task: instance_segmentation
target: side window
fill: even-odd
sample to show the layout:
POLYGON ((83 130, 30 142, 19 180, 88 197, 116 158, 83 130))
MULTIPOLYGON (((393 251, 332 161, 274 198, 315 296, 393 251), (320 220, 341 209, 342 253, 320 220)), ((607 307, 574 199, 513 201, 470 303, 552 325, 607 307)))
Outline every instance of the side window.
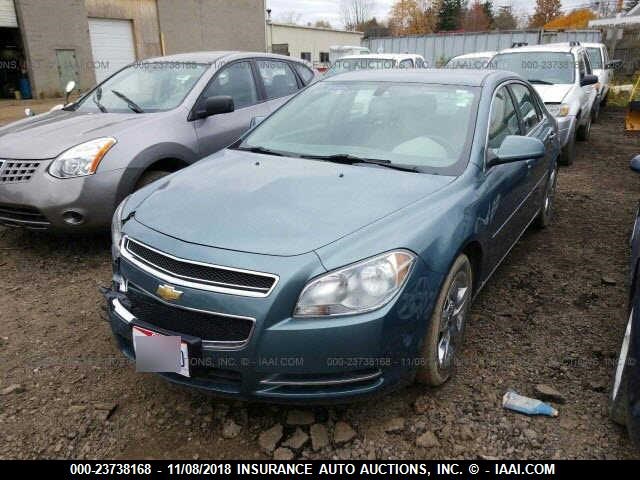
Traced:
POLYGON ((258 100, 258 96, 250 64, 249 62, 239 62, 231 65, 220 71, 212 82, 207 87, 204 93, 204 97, 224 95, 233 97, 235 110, 255 104, 258 100))
POLYGON ((510 87, 514 96, 515 102, 523 123, 524 129, 524 134, 528 134, 541 120, 541 116, 536 108, 536 101, 531 91, 525 86, 521 84, 512 84, 510 87))
POLYGON ((298 73, 302 79, 305 85, 307 84, 313 79, 314 75, 313 71, 307 67, 301 64, 297 63, 296 62, 295 67, 295 68, 298 73))
POLYGON ((296 78, 293 72, 288 64, 284 62, 271 60, 261 60, 256 62, 266 91, 267 98, 270 99, 278 98, 293 94, 298 90, 298 86, 296 78))
POLYGON ((488 139, 488 147, 496 149, 500 147, 504 139, 510 135, 519 135, 520 131, 517 114, 510 95, 505 87, 501 87, 497 92, 492 103, 488 139))
POLYGON ((583 54, 583 58, 585 63, 585 70, 587 74, 592 74, 592 69, 591 62, 588 55, 587 54, 583 54))
POLYGON ((413 62, 411 59, 405 59, 400 62, 398 68, 403 69, 409 69, 414 67, 413 62))

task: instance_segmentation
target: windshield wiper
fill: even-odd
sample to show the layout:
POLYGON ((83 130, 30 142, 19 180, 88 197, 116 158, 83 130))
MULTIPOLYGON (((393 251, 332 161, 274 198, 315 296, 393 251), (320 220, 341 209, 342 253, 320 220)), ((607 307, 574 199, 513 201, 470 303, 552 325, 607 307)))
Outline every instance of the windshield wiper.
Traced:
POLYGON ((125 95, 122 93, 116 90, 110 90, 111 92, 112 93, 121 99, 126 102, 129 108, 136 113, 144 113, 144 110, 134 102, 125 95))
POLYGON ((246 151, 254 153, 258 153, 276 156, 285 156, 285 154, 280 152, 276 151, 260 146, 253 146, 251 147, 236 147, 235 149, 237 150, 246 151))
POLYGON ((351 165, 360 163, 365 164, 370 164, 402 171, 415 172, 419 172, 418 167, 414 166, 394 163, 389 160, 366 158, 348 154, 335 154, 326 156, 320 155, 300 155, 301 158, 321 160, 326 161, 343 164, 347 164, 351 165))
POLYGON ((93 103, 95 104, 102 113, 108 113, 106 108, 100 103, 100 99, 102 96, 102 92, 101 88, 98 88, 92 98, 93 103))
POLYGON ((528 79, 529 82, 533 84, 553 85, 555 84, 552 82, 547 81, 539 79, 528 79))

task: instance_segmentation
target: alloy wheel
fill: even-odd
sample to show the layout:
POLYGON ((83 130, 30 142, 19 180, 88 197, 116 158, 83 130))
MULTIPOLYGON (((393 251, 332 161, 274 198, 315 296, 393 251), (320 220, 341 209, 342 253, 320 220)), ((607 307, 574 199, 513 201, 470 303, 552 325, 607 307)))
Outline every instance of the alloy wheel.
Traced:
POLYGON ((440 316, 440 324, 437 347, 437 354, 438 368, 442 370, 449 370, 452 366, 454 357, 461 340, 464 329, 466 317, 472 289, 470 284, 471 280, 469 276, 465 270, 459 270, 456 274, 453 281, 450 286, 440 316))

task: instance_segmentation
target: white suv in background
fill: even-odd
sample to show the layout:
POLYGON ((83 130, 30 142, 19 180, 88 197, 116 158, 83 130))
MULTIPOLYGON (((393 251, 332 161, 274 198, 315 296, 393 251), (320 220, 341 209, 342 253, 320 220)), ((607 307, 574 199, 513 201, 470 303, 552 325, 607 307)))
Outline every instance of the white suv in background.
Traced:
POLYGON ((618 60, 610 60, 608 54, 606 45, 599 43, 580 43, 586 49, 594 74, 598 77, 599 82, 596 86, 598 90, 597 108, 595 112, 595 119, 597 119, 597 115, 600 106, 606 105, 607 96, 609 92, 611 81, 612 83, 615 66, 621 62, 618 60))
POLYGON ((594 109, 596 105, 598 77, 593 74, 586 49, 576 42, 518 47, 501 51, 490 61, 490 68, 513 71, 519 74, 533 85, 545 104, 549 112, 556 118, 562 151, 560 161, 569 166, 575 160, 575 140, 585 141, 589 138, 594 109))

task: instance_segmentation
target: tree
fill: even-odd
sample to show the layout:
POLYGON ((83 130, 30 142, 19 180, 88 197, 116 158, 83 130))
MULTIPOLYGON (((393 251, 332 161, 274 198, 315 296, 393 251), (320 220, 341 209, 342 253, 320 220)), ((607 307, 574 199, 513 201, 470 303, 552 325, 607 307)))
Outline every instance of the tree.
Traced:
POLYGON ((418 0, 397 0, 392 7, 389 16, 389 27, 393 36, 410 35, 419 35, 433 32, 433 25, 429 22, 428 13, 418 0))
POLYGON ((500 7, 497 15, 494 20, 494 27, 499 30, 513 30, 517 28, 517 20, 513 14, 511 6, 506 5, 500 7))
POLYGON ((319 28, 324 28, 331 29, 332 27, 330 23, 328 21, 324 20, 318 20, 314 23, 314 27, 319 28))
POLYGON ((533 28, 542 28, 543 26, 561 15, 561 0, 536 0, 536 7, 533 15, 531 18, 529 26, 533 28))
POLYGON ((584 8, 575 10, 565 15, 558 17, 544 25, 544 29, 580 29, 587 28, 589 21, 595 19, 596 15, 590 9, 584 8))
POLYGON ((491 0, 488 0, 481 4, 483 5, 482 6, 485 14, 489 21, 489 29, 493 29, 494 27, 494 15, 493 4, 491 0))
POLYGON ((465 11, 462 23, 462 26, 465 31, 476 32, 485 31, 489 29, 490 21, 487 15, 484 7, 479 0, 474 0, 471 6, 465 11))
POLYGON ((364 38, 391 36, 391 29, 383 23, 378 21, 375 16, 369 20, 357 26, 356 30, 364 32, 364 38))
POLYGON ((341 0, 340 7, 340 12, 344 26, 349 30, 356 30, 358 26, 363 24, 371 19, 376 4, 375 0, 341 0))
POLYGON ((438 31, 450 31, 459 29, 461 26, 461 16, 463 9, 462 0, 441 0, 439 4, 438 21, 438 31))

